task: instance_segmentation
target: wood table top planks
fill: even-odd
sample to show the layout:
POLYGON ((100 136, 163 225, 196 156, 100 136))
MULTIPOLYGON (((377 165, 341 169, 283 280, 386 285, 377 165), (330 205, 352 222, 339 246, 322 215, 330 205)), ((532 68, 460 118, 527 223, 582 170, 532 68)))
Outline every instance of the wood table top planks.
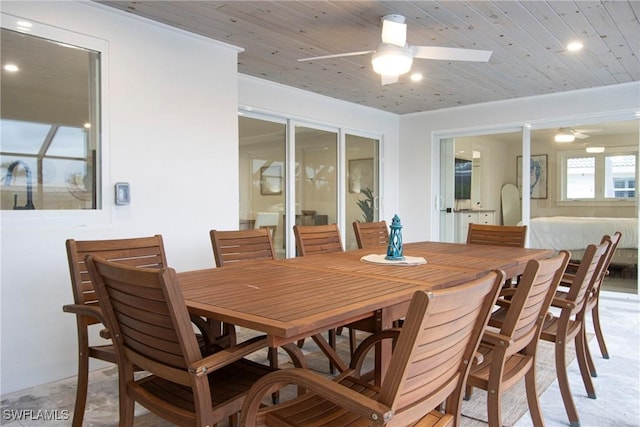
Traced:
POLYGON ((261 261, 256 263, 179 273, 178 276, 186 303, 191 313, 253 329, 268 334, 271 346, 277 346, 386 311, 390 313, 382 321, 380 327, 387 327, 392 317, 401 316, 416 289, 432 290, 459 284, 475 278, 492 269, 504 269, 510 277, 521 273, 530 258, 545 258, 553 254, 552 250, 510 248, 433 242, 405 243, 405 255, 424 257, 428 263, 417 266, 378 265, 361 261, 362 256, 373 253, 384 253, 386 247, 364 249, 339 253, 323 254, 277 261, 261 261))

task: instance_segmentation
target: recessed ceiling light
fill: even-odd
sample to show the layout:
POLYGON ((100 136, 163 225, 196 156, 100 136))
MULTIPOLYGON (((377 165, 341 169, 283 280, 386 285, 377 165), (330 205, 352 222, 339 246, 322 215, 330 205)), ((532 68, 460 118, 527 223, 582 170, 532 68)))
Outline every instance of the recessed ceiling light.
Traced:
POLYGON ((18 30, 23 31, 30 31, 33 26, 32 23, 31 23, 27 21, 18 21, 16 24, 18 30))
POLYGON ((19 67, 17 65, 13 64, 7 64, 3 67, 6 71, 11 72, 15 72, 19 71, 19 67))
POLYGON ((91 123, 88 122, 84 124, 84 128, 86 129, 90 129, 91 127, 91 123))
POLYGON ((423 75, 420 73, 412 73, 410 77, 411 81, 416 82, 418 82, 422 80, 423 79, 423 75))
POLYGON ((602 153, 605 151, 605 147, 597 146, 593 146, 591 147, 586 147, 586 149, 585 149, 587 153, 602 153))
POLYGON ((579 41, 573 41, 569 43, 566 48, 568 50, 573 52, 581 50, 583 47, 583 43, 579 41))

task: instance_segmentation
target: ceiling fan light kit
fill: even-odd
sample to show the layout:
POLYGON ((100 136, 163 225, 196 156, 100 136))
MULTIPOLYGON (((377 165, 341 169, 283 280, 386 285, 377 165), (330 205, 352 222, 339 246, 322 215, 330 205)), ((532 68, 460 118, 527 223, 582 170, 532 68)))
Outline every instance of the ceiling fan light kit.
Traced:
POLYGON ((382 75, 392 75, 397 76, 407 73, 411 68, 413 60, 413 56, 410 48, 405 48, 389 44, 382 43, 375 52, 372 57, 372 65, 375 72, 382 75))
POLYGON ((575 138, 575 136, 572 132, 568 131, 561 130, 557 132, 554 138, 555 142, 562 143, 567 143, 574 142, 575 138))
POLYGON ((589 138, 589 135, 584 132, 591 131, 596 131, 589 129, 581 130, 577 130, 572 128, 568 128, 564 127, 565 128, 559 128, 557 132, 554 137, 554 141, 560 143, 569 143, 574 142, 576 138, 579 139, 584 139, 589 138))

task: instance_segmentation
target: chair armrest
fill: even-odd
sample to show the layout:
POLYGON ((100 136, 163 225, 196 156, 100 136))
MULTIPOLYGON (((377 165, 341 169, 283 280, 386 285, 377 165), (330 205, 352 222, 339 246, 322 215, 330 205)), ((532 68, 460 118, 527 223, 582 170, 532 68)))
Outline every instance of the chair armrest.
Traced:
POLYGON ((63 306, 63 312, 70 313, 78 315, 91 317, 95 319, 104 324, 105 322, 100 307, 96 305, 80 304, 68 304, 63 306))
POLYGON ((245 356, 268 346, 266 336, 257 336, 232 347, 224 349, 197 361, 191 364, 188 369, 190 373, 196 376, 201 376, 206 375, 209 371, 216 370, 231 363, 241 359, 245 356))
POLYGON ((366 356, 371 349, 376 345, 387 339, 392 339, 394 345, 399 336, 401 329, 399 328, 390 328, 373 334, 364 339, 356 349, 352 355, 349 368, 354 371, 355 375, 359 377, 361 374, 361 370, 366 356))
POLYGON ((303 353, 297 345, 293 343, 289 343, 282 346, 281 347, 289 356, 292 362, 296 368, 308 369, 308 364, 306 359, 303 353))
POLYGON ((488 330, 485 330, 483 334, 481 342, 485 344, 488 344, 495 347, 507 348, 514 344, 514 341, 510 337, 503 335, 499 333, 488 330))
POLYGON ((571 309, 575 308, 575 304, 574 302, 561 297, 554 297, 552 301, 551 306, 559 308, 567 308, 571 309))
POLYGON ((241 425, 255 425, 258 411, 265 396, 276 390, 288 385, 295 385, 314 394, 368 420, 374 425, 382 425, 390 421, 393 416, 394 412, 391 408, 379 402, 341 385, 337 382, 345 376, 344 374, 332 380, 311 371, 297 368, 291 368, 270 373, 256 382, 249 391, 245 399, 241 412, 241 425))

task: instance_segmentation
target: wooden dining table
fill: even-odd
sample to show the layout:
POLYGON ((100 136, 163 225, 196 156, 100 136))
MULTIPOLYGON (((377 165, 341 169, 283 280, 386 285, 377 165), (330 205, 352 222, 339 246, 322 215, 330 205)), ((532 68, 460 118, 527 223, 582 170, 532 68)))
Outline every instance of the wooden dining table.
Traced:
MULTIPOLYGON (((356 322, 367 323, 367 330, 381 330, 391 327, 394 321, 404 317, 415 290, 435 290, 464 283, 496 269, 504 270, 508 278, 522 274, 529 259, 543 259, 553 255, 553 250, 504 247, 433 242, 421 242, 404 244, 404 255, 425 259, 426 263, 419 265, 395 265, 371 263, 362 260, 362 256, 386 253, 386 246, 272 261, 262 261, 177 273, 189 313, 251 329, 266 334, 270 347, 278 347, 308 337, 318 338, 322 332, 356 322)), ((391 351, 390 345, 377 349, 375 378, 383 378, 391 351)), ((347 366, 322 340, 316 341, 341 371, 347 366)))

